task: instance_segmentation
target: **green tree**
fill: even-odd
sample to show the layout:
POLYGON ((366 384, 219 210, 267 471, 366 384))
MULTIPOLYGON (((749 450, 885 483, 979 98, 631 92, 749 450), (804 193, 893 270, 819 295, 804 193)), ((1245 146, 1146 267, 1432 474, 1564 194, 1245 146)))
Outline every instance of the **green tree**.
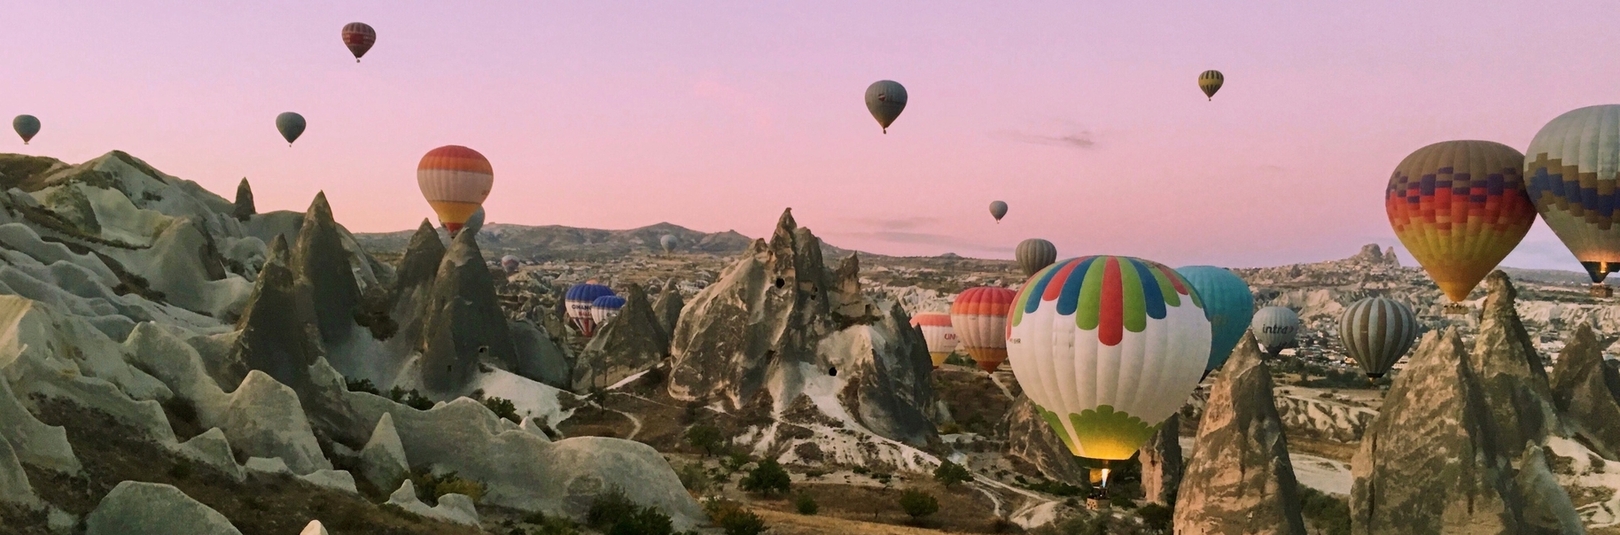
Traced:
POLYGON ((775 459, 764 459, 739 483, 742 490, 759 493, 767 497, 777 493, 786 494, 790 490, 791 478, 775 459))
POLYGON ((972 474, 964 467, 945 459, 940 466, 934 471, 933 475, 934 479, 947 487, 952 487, 957 484, 973 480, 972 474))
POLYGON ((819 511, 819 506, 814 497, 807 493, 802 493, 796 498, 795 505, 798 513, 802 515, 816 515, 819 511))
POLYGON ((724 451, 724 438, 721 430, 713 426, 698 424, 687 429, 686 440, 691 446, 704 452, 705 457, 724 451))
POLYGON ((916 489, 906 489, 899 498, 899 504, 903 511, 915 520, 919 520, 937 512, 939 508, 938 500, 929 493, 916 489))

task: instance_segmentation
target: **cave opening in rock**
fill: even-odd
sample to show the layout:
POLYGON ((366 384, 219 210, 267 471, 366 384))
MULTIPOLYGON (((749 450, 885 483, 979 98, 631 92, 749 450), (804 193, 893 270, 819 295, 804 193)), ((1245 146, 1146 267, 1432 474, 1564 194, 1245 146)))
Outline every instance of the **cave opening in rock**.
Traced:
POLYGON ((829 367, 828 372, 829 376, 836 377, 837 375, 837 370, 836 366, 831 366, 833 367, 829 367))
POLYGON ((774 284, 777 289, 783 288, 785 284, 785 280, 781 277, 775 278, 774 284))

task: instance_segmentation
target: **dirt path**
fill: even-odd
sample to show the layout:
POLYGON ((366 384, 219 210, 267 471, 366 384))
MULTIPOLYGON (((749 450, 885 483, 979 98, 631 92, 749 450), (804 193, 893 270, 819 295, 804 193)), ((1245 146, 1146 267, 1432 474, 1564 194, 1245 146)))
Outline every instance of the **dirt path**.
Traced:
POLYGON ((941 532, 933 530, 851 520, 827 516, 808 516, 757 508, 752 510, 761 517, 770 528, 770 533, 777 535, 812 535, 835 534, 864 535, 933 535, 941 532))

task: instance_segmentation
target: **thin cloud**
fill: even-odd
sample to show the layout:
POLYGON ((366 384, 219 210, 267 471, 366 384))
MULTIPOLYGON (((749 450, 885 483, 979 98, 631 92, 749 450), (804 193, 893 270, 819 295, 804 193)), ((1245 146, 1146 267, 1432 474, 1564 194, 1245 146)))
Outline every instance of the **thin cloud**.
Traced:
POLYGON ((1087 130, 1083 130, 1073 133, 1054 135, 1038 134, 1008 130, 1000 130, 992 133, 992 137, 1010 141, 1068 148, 1079 150, 1093 150, 1096 146, 1093 132, 1087 130))

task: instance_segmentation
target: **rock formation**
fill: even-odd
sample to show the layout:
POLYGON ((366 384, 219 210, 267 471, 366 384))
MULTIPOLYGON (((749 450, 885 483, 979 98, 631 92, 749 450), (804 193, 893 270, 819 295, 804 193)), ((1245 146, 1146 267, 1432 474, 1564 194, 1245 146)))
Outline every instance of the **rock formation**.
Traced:
POLYGON ((509 327, 515 346, 517 363, 510 371, 522 376, 560 389, 569 390, 573 387, 570 359, 566 350, 555 341, 547 331, 528 320, 510 321, 509 327))
POLYGON ((1605 365, 1601 346, 1590 326, 1583 322, 1561 353, 1553 371, 1552 390, 1553 400, 1564 421, 1579 438, 1596 452, 1608 459, 1620 459, 1620 374, 1615 368, 1605 365))
POLYGON ((423 319, 421 368, 422 384, 430 390, 443 394, 461 394, 478 371, 480 360, 487 359, 510 368, 515 360, 514 346, 505 315, 497 303, 493 280, 476 242, 474 233, 464 232, 457 235, 440 264, 423 319))
MULTIPOLYGON (((441 263, 445 258, 446 249, 435 227, 425 218, 410 239, 409 243, 395 269, 393 282, 389 292, 392 303, 389 312, 390 318, 398 324, 398 332, 384 344, 392 355, 407 355, 421 348, 425 317, 441 263)), ((392 383, 400 362, 392 362, 384 369, 376 370, 371 380, 380 385, 392 383)))
POLYGON ((244 177, 238 185, 233 206, 232 215, 240 221, 248 221, 251 217, 257 213, 252 191, 247 178, 244 177))
POLYGON ((391 415, 385 413, 379 420, 371 437, 360 453, 361 476, 379 489, 393 488, 409 475, 409 467, 402 444, 393 423, 391 415))
POLYGON ((1502 453, 1510 458, 1519 458, 1527 442, 1540 443, 1557 431, 1558 424, 1548 378, 1542 361, 1515 310, 1516 291, 1507 275, 1499 270, 1486 277, 1485 283, 1488 293, 1481 311, 1481 322, 1469 364, 1482 389, 1499 433, 1498 440, 1502 453))
POLYGON ((1075 461, 1075 457, 1036 410, 1036 405, 1026 396, 1020 395, 1009 410, 1000 425, 1007 439, 1004 452, 1016 470, 1027 475, 1040 476, 1077 486, 1089 485, 1086 471, 1075 461))
POLYGON ((312 429, 299 403, 297 394, 290 388, 277 382, 262 372, 254 370, 230 396, 230 401, 220 417, 220 425, 230 443, 249 455, 282 459, 295 473, 306 474, 321 469, 331 469, 331 464, 323 455, 312 429))
POLYGON ((1395 379, 1376 422, 1367 430, 1352 463, 1354 481, 1351 498, 1353 533, 1360 535, 1425 533, 1527 533, 1513 485, 1511 463, 1498 439, 1499 433, 1479 380, 1471 369, 1459 334, 1454 329, 1426 334, 1404 370, 1395 379))
POLYGON ((1180 430, 1180 414, 1174 414, 1158 426, 1158 430, 1149 441, 1139 452, 1138 457, 1141 464, 1141 483, 1145 501, 1173 507, 1176 502, 1177 492, 1184 473, 1184 459, 1179 440, 1180 430))
POLYGON ((421 516, 452 522, 476 526, 478 525, 478 516, 471 499, 464 495, 452 493, 440 496, 438 506, 429 507, 418 499, 413 482, 407 479, 398 489, 391 494, 387 503, 421 516))
POLYGON ((681 313, 685 306, 685 302, 681 295, 678 284, 671 278, 666 282, 653 305, 654 314, 661 329, 669 336, 673 336, 681 313))
POLYGON ((312 299, 317 324, 323 343, 330 345, 344 343, 357 326, 355 319, 361 300, 361 294, 351 267, 350 254, 344 247, 342 237, 323 191, 315 197, 306 213, 289 263, 297 277, 298 285, 307 286, 312 299))
POLYGON ((587 392, 593 388, 606 388, 629 376, 647 370, 668 357, 670 344, 644 291, 639 285, 631 284, 627 292, 625 304, 618 315, 597 329, 595 335, 576 360, 572 372, 572 391, 587 392))
POLYGON ((124 481, 115 486, 85 519, 86 535, 168 535, 182 533, 200 535, 242 535, 222 514, 195 500, 171 485, 130 481, 124 481))
MULTIPOLYGON (((19 507, 25 509, 36 509, 41 505, 39 499, 35 494, 27 476, 8 441, 0 437, 0 506, 6 506, 19 507)), ((0 384, 5 381, 0 378, 0 384)))
POLYGON ((1269 369, 1252 334, 1245 334, 1213 385, 1199 428, 1197 439, 1198 447, 1188 464, 1177 494, 1174 523, 1176 533, 1186 535, 1217 534, 1305 534, 1305 525, 1301 515, 1299 490, 1287 449, 1287 442, 1273 399, 1273 385, 1269 369))
POLYGON ((1519 494, 1525 501, 1524 516, 1527 532, 1551 534, 1585 534, 1586 530, 1581 518, 1567 493, 1551 470, 1542 447, 1532 445, 1525 448, 1519 463, 1520 467, 1514 481, 1519 494))
POLYGON ((893 304, 886 310, 858 293, 858 281, 851 288, 843 287, 822 261, 820 240, 807 229, 799 228, 788 210, 784 212, 769 242, 759 239, 711 285, 698 294, 682 312, 674 336, 669 394, 680 400, 715 399, 734 409, 752 403, 768 403, 770 407, 786 407, 819 377, 831 377, 843 383, 838 397, 847 412, 877 434, 917 445, 935 438, 932 424, 925 417, 934 400, 929 374, 931 368, 920 332, 908 327, 904 312, 893 304), (859 317, 841 311, 860 310, 859 317), (756 401, 762 393, 771 399, 756 401))
POLYGON ((249 370, 261 370, 283 385, 303 385, 309 382, 308 367, 321 357, 320 334, 315 322, 316 314, 307 287, 298 285, 296 276, 289 263, 289 249, 286 241, 278 235, 272 243, 269 256, 261 269, 244 313, 236 325, 239 330, 226 367, 240 366, 229 370, 230 377, 239 382, 249 370))

